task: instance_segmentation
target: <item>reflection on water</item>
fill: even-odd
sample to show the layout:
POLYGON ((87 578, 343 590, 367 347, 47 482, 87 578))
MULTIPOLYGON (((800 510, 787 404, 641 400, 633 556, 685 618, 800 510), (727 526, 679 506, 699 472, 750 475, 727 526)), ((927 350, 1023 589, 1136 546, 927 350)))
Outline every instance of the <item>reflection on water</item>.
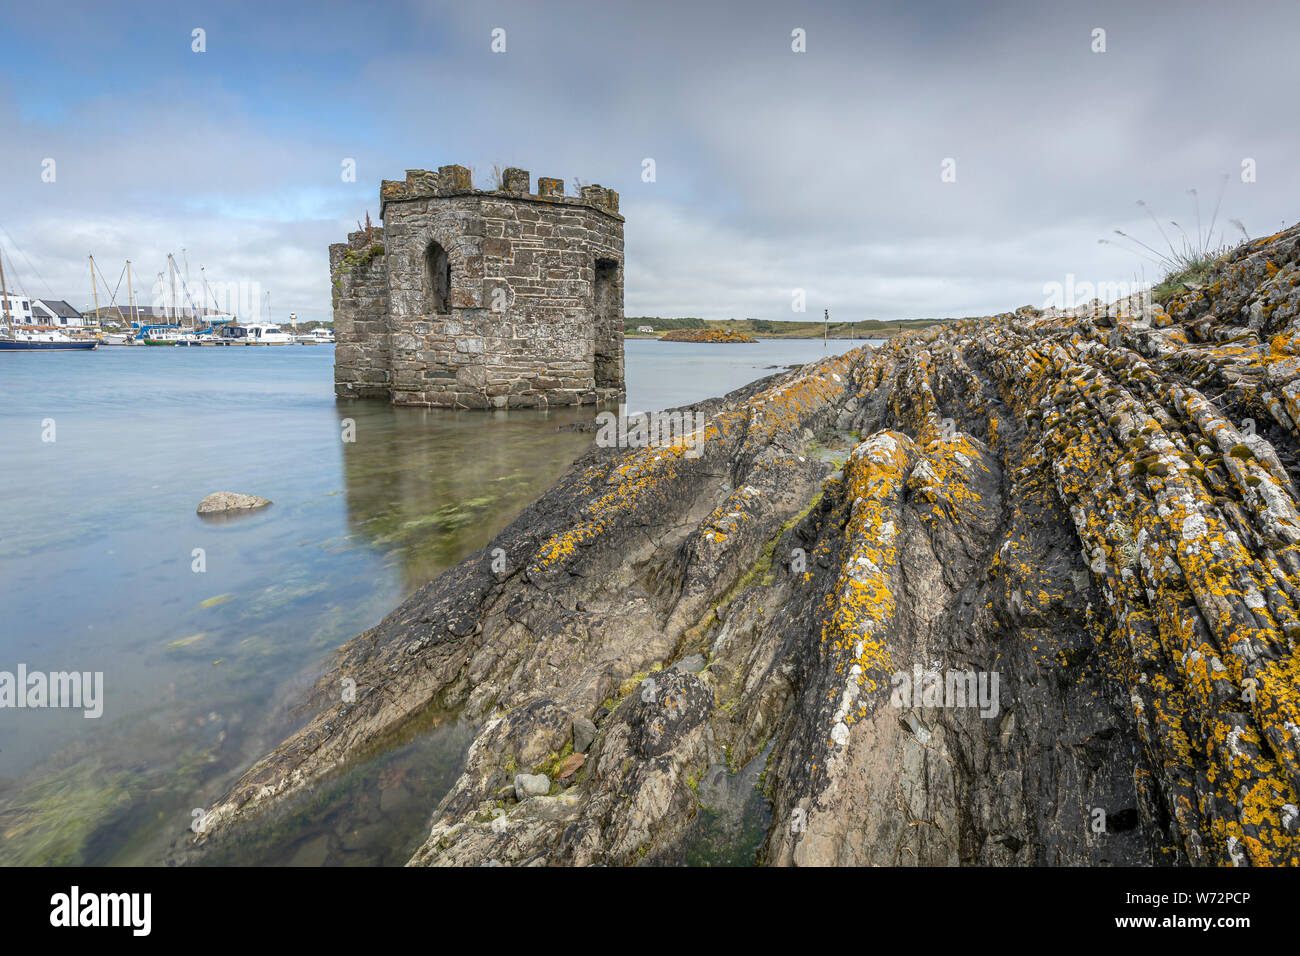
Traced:
POLYGON ((356 441, 342 444, 349 529, 386 554, 388 563, 400 566, 405 587, 409 592, 488 543, 504 525, 503 516, 513 516, 559 478, 591 440, 591 435, 560 428, 593 417, 592 409, 520 410, 490 412, 401 409, 381 403, 342 403, 338 410, 341 428, 348 419, 354 420, 356 441))

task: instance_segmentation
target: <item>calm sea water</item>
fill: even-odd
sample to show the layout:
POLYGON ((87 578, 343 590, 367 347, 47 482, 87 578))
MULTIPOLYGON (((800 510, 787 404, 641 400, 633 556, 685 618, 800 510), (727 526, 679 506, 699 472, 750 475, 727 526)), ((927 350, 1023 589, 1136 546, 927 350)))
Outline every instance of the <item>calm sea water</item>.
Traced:
MULTIPOLYGON (((154 863, 200 809, 294 726, 285 709, 343 641, 372 625, 417 587, 480 548, 566 470, 591 437, 559 427, 595 415, 591 408, 487 413, 397 409, 380 402, 337 402, 332 395, 332 346, 268 349, 101 349, 90 353, 0 354, 0 609, 0 670, 103 672, 104 715, 88 720, 80 711, 0 709, 0 863, 154 863), (194 514, 199 499, 221 489, 272 498, 271 508, 234 520, 210 523, 194 514), (348 420, 354 423, 355 442, 341 440, 348 420)), ((471 731, 449 715, 431 715, 392 741, 391 747, 290 807, 230 859, 270 863, 401 863, 424 836, 429 810, 454 778, 471 731)), ((802 340, 719 346, 632 340, 627 343, 628 409, 634 411, 681 405, 720 394, 783 367, 846 350, 856 343, 802 340)))

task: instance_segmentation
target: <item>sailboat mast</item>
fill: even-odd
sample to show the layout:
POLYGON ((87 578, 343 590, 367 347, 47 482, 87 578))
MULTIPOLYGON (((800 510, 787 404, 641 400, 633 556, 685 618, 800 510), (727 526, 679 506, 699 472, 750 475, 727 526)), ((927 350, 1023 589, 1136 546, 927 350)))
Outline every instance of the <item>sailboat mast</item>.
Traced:
POLYGON ((172 305, 172 321, 179 326, 179 314, 178 301, 176 295, 175 275, 176 271, 173 254, 168 253, 168 271, 172 305))
POLYGON ((188 256, 186 248, 182 247, 184 267, 183 285, 182 287, 187 303, 189 304, 192 318, 193 327, 197 329, 199 325, 199 318, 198 311, 193 302, 191 294, 191 288, 188 265, 188 256))
POLYGON ((94 304, 94 312, 96 316, 96 322, 100 322, 99 313, 99 309, 97 295, 97 288, 95 282, 95 266, 93 258, 93 254, 88 256, 90 263, 91 278, 92 288, 92 296, 94 304))
POLYGON ((5 325, 12 330, 12 324, 8 296, 4 276, 2 260, 2 256, 0 256, 0 297, 2 297, 4 302, 5 325))
POLYGON ((133 327, 136 321, 136 312, 134 302, 130 266, 130 260, 126 260, 126 264, 128 284, 128 289, 129 307, 131 315, 131 320, 133 327))

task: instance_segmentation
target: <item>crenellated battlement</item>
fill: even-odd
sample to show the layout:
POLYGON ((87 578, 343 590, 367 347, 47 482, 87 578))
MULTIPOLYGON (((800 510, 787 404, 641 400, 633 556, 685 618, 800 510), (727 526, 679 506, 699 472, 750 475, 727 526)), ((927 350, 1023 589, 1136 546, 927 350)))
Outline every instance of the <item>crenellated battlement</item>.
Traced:
POLYGON ((615 400, 624 394, 623 323, 623 224, 617 191, 597 185, 583 185, 576 196, 566 195, 562 179, 538 177, 534 194, 529 171, 513 167, 501 171, 499 189, 475 189, 468 168, 450 164, 435 171, 408 169, 403 180, 385 180, 380 187, 381 225, 349 233, 346 242, 330 245, 336 336, 335 379, 338 396, 384 398, 398 404, 467 408, 500 408, 584 404, 615 400))
POLYGON ((404 180, 383 180, 380 191, 380 217, 384 217, 388 203, 424 199, 479 195, 587 207, 619 218, 619 193, 598 184, 582 186, 578 196, 567 196, 562 178, 538 177, 536 194, 531 192, 529 171, 513 167, 508 168, 501 173, 500 189, 484 190, 474 188, 470 169, 459 165, 446 165, 435 171, 416 169, 406 171, 404 180))

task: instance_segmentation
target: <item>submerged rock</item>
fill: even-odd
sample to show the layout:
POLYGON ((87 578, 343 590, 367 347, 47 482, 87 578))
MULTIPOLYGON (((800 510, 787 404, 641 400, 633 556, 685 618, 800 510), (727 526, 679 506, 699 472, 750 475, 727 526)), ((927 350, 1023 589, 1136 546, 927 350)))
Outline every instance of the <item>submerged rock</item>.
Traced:
POLYGON ((687 656, 673 665, 673 669, 684 671, 690 673, 697 673, 705 669, 706 663, 703 655, 698 653, 687 656))
POLYGON ((766 864, 1300 864, 1300 506, 1300 229, 1239 248, 1203 284, 1158 306, 1122 309, 1110 317, 1029 309, 927 329, 774 376, 699 406, 708 419, 691 457, 680 447, 594 448, 486 548, 424 587, 377 626, 346 645, 314 693, 317 716, 254 767, 208 812, 194 848, 226 838, 244 818, 301 790, 436 702, 479 725, 461 775, 440 803, 414 864, 638 864, 675 861, 706 799, 716 800, 729 768, 749 767, 770 746, 761 781, 772 807, 757 858, 766 864), (505 811, 495 801, 520 766, 554 765, 587 715, 601 715, 578 782, 555 797, 536 796, 505 811), (346 706, 336 700, 340 674, 370 691, 346 706), (508 573, 493 573, 495 548, 509 554, 508 573))
POLYGON ((232 512, 258 509, 271 505, 272 501, 257 496, 226 492, 217 492, 206 497, 198 504, 197 513, 201 515, 212 514, 222 514, 232 512))

